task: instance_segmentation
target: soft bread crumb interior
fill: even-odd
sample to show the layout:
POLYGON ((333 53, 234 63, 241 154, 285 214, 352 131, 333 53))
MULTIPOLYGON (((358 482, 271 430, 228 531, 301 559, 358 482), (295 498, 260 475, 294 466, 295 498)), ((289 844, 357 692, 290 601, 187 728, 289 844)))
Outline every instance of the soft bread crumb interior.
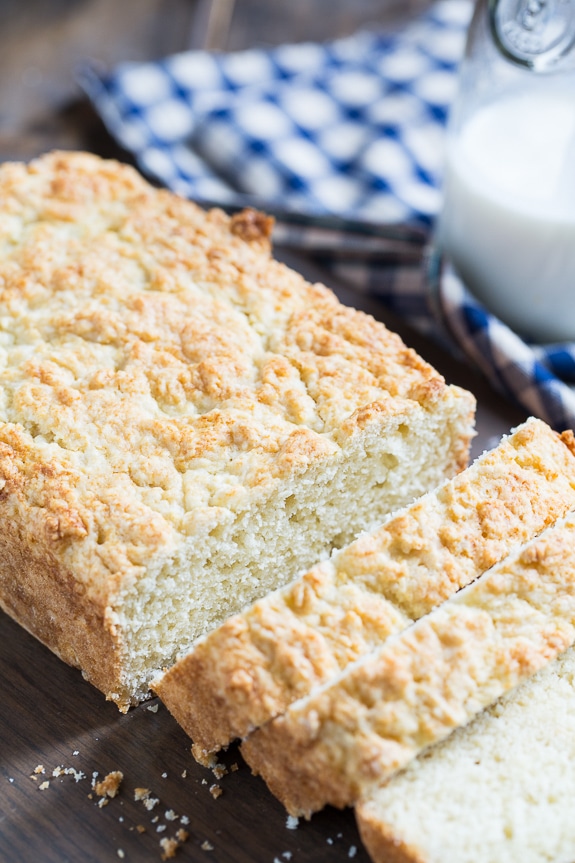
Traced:
MULTIPOLYGON (((329 463, 282 483, 275 494, 264 499, 251 499, 251 506, 231 511, 198 541, 197 535, 180 544, 174 556, 149 572, 122 596, 118 619, 123 631, 127 689, 144 694, 151 679, 188 649, 195 639, 255 599, 291 580, 295 574, 327 556, 334 547, 340 547, 352 541, 361 531, 376 528, 387 514, 426 492, 454 472, 452 424, 420 409, 411 418, 393 419, 387 433, 359 437, 329 463)), ((453 422, 459 421, 454 407, 453 422)))

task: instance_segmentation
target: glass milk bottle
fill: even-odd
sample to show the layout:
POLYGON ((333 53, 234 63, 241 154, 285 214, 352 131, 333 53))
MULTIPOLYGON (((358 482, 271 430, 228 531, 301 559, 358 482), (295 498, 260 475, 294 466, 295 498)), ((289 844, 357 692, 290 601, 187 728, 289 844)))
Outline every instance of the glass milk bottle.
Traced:
POLYGON ((497 316, 522 335, 537 341, 575 340, 575 0, 490 0, 478 3, 469 33, 467 51, 460 70, 459 89, 451 114, 447 139, 443 210, 438 224, 437 243, 450 259, 472 293, 497 316))

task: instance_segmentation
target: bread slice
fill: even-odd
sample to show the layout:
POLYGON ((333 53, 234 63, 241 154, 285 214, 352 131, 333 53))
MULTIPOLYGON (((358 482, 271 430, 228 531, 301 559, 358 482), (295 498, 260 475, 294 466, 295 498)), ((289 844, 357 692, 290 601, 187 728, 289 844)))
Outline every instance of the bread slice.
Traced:
POLYGON ((221 211, 207 212, 163 190, 153 189, 132 169, 85 154, 56 152, 28 165, 4 164, 0 171, 0 605, 123 708, 146 695, 150 680, 206 630, 381 520, 387 514, 466 466, 473 429, 474 400, 468 392, 446 385, 442 377, 380 323, 341 304, 323 285, 312 285, 269 256, 270 219, 250 210, 228 219, 221 211))
POLYGON ((572 802, 575 795, 575 649, 571 648, 528 681, 475 718, 467 727, 455 731, 447 740, 427 750, 385 786, 374 792, 356 807, 356 816, 361 836, 374 863, 566 863, 575 859, 575 822, 572 802))
POLYGON ((203 638, 152 686, 194 742, 193 755, 204 763, 234 738, 245 738, 252 730, 285 711, 288 705, 336 675, 343 668, 425 614, 508 554, 516 544, 532 538, 575 505, 575 457, 566 444, 573 445, 570 432, 561 438, 542 422, 533 418, 458 476, 389 518, 378 530, 364 535, 287 586, 268 595, 203 638))
POLYGON ((327 803, 340 807, 358 802, 432 743, 438 742, 570 646, 575 639, 575 515, 570 515, 510 556, 404 632, 390 638, 385 645, 347 668, 337 679, 306 698, 294 703, 284 714, 253 733, 242 745, 243 754, 254 771, 261 774, 270 788, 292 815, 308 817, 327 803))

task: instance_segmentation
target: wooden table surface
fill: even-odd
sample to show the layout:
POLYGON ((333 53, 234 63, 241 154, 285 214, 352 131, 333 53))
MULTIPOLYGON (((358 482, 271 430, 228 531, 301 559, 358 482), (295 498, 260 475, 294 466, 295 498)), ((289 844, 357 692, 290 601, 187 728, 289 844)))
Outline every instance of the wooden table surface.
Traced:
MULTIPOLYGON (((121 715, 100 693, 0 612, 0 682, 3 688, 0 715, 0 863, 46 863, 161 860, 160 840, 185 827, 190 837, 176 853, 179 860, 255 863, 368 860, 358 838, 352 813, 330 809, 288 830, 285 812, 242 762, 235 746, 221 759, 231 769, 221 780, 194 762, 189 753, 189 741, 157 699, 121 715), (102 808, 91 790, 92 776, 117 770, 125 775, 118 795, 102 808), (146 787, 158 802, 151 811, 133 797, 137 787, 146 787), (224 793, 214 798, 213 785, 218 785, 224 793), (54 777, 56 767, 69 771, 54 777)), ((72 72, 76 62, 89 56, 110 64, 126 59, 145 59, 201 43, 205 36, 206 2, 187 0, 63 0, 3 1, 0 34, 0 158, 27 159, 55 146, 89 149, 104 156, 121 155, 77 91, 72 72)), ((371 22, 389 24, 424 7, 424 0, 387 2, 331 0, 293 0, 288 4, 271 4, 262 0, 236 0, 234 15, 220 47, 236 48, 306 38, 331 38, 371 22)), ((471 388, 479 398, 478 433, 473 454, 493 445, 497 437, 524 418, 523 414, 499 399, 477 375, 394 321, 373 301, 361 305, 394 327, 450 380, 471 388)), ((317 276, 308 260, 289 259, 309 276, 317 276)), ((358 301, 341 286, 334 285, 345 302, 358 301)))

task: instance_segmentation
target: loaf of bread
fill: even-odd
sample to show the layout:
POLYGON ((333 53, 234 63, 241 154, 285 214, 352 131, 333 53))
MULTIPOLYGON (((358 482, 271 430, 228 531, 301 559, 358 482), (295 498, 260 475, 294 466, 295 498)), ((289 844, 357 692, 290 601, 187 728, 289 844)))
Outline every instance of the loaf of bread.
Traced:
POLYGON ((285 713, 253 733, 242 745, 243 754, 254 771, 260 774, 292 815, 308 817, 327 803, 340 807, 358 802, 427 747, 439 741, 553 659, 575 641, 575 515, 571 514, 511 555, 404 632, 391 637, 382 647, 351 665, 332 682, 290 706, 285 713))
POLYGON ((516 544, 529 540, 575 507, 575 459, 572 434, 557 435, 542 421, 531 419, 462 473, 393 515, 376 531, 365 534, 282 589, 273 592, 204 637, 152 686, 194 742, 193 753, 203 764, 234 738, 245 738, 251 731, 284 712, 288 705, 331 678, 349 664, 425 614, 507 555, 516 544))
POLYGON ((163 190, 152 189, 133 169, 85 154, 55 153, 28 164, 4 164, 0 169, 0 602, 6 611, 125 709, 147 694, 150 680, 201 634, 304 569, 466 465, 473 428, 474 401, 469 393, 452 386, 378 321, 342 305, 326 287, 311 284, 269 256, 271 220, 250 210, 229 218, 220 211, 207 212, 163 190))
POLYGON ((575 820, 572 813, 575 794, 575 649, 571 648, 533 677, 443 742, 427 750, 398 775, 359 804, 355 810, 360 833, 374 863, 566 863, 575 859, 575 820))

